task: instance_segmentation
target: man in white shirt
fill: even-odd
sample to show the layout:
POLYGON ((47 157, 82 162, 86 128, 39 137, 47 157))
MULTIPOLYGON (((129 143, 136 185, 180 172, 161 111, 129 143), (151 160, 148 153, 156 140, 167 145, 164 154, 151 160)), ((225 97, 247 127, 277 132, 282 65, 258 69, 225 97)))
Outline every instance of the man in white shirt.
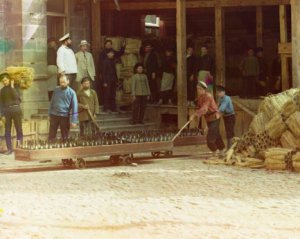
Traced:
POLYGON ((70 87, 74 90, 77 91, 78 89, 78 85, 76 81, 76 75, 78 71, 77 68, 77 64, 75 55, 73 51, 70 47, 70 46, 72 42, 70 38, 70 34, 68 33, 58 40, 62 43, 62 44, 58 50, 57 53, 57 61, 58 71, 61 75, 65 75, 68 79, 70 83, 70 87))
POLYGON ((92 87, 93 89, 95 86, 95 75, 96 77, 94 62, 92 54, 89 51, 88 53, 88 48, 89 44, 86 40, 82 40, 79 46, 80 47, 80 51, 78 51, 75 55, 77 63, 78 69, 78 71, 76 80, 77 82, 81 82, 83 78, 85 78, 87 77, 91 79, 92 87))

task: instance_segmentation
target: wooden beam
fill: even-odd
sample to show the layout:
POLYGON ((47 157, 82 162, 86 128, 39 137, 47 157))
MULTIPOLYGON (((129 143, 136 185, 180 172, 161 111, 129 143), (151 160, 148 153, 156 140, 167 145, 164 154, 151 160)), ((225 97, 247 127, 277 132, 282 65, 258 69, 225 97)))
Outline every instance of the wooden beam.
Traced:
POLYGON ((177 38, 177 93, 178 103, 177 101, 178 109, 178 128, 181 128, 186 123, 188 115, 187 100, 187 96, 186 61, 186 0, 176 0, 176 16, 177 38))
MULTIPOLYGON (((210 8, 217 7, 238 7, 259 6, 263 6, 282 5, 289 4, 291 0, 197 0, 193 1, 186 1, 186 8, 203 8, 212 7, 210 8)), ((175 9, 177 4, 173 1, 165 1, 163 0, 159 2, 150 2, 152 1, 146 2, 143 1, 139 2, 120 2, 120 7, 121 11, 124 10, 144 10, 167 9, 175 9)), ((115 4, 111 1, 104 1, 102 4, 104 10, 116 10, 115 4)))
POLYGON ((292 73, 293 79, 293 87, 298 88, 300 87, 300 36, 300 31, 299 27, 300 23, 300 4, 299 0, 291 0, 292 24, 292 47, 293 51, 292 60, 292 69, 293 75, 292 73))
POLYGON ((292 53, 292 47, 291 43, 287 43, 288 39, 287 27, 287 23, 286 6, 284 5, 280 5, 279 7, 279 11, 280 31, 280 42, 278 47, 278 51, 280 55, 281 59, 281 69, 282 75, 281 73, 282 87, 282 91, 286 90, 290 88, 289 82, 288 61, 288 57, 284 54, 289 54, 290 57, 292 53))
POLYGON ((278 52, 279 54, 288 55, 292 55, 292 43, 288 42, 286 43, 279 43, 278 46, 278 52))
POLYGON ((101 16, 100 1, 93 2, 92 0, 91 5, 91 34, 92 32, 91 41, 91 48, 93 55, 95 63, 96 70, 98 70, 95 72, 100 72, 98 71, 99 61, 99 53, 101 49, 102 44, 101 39, 101 16))
POLYGON ((225 86, 225 49, 224 28, 224 12, 222 7, 216 7, 215 10, 215 31, 216 51, 216 79, 215 79, 217 84, 225 86))
POLYGON ((257 8, 256 6, 256 46, 259 47, 263 47, 263 11, 262 6, 258 6, 257 8))

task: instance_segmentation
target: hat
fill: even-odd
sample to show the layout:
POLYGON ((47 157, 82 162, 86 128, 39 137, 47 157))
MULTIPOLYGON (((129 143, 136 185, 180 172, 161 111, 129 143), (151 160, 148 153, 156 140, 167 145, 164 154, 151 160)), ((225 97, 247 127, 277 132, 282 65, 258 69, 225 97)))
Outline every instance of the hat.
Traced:
POLYGON ((66 34, 58 40, 61 42, 62 42, 68 39, 69 37, 70 39, 70 34, 68 33, 66 34))
POLYGON ((207 89, 208 87, 206 83, 202 81, 199 81, 197 86, 198 86, 204 89, 207 89))
POLYGON ((91 45, 86 41, 88 40, 81 40, 80 44, 78 45, 80 46, 87 45, 91 45))
POLYGON ((10 79, 11 78, 9 74, 7 72, 4 72, 0 73, 0 81, 2 81, 4 77, 6 77, 10 79))
POLYGON ((221 85, 217 85, 216 87, 216 91, 223 92, 227 91, 226 90, 225 87, 221 85))

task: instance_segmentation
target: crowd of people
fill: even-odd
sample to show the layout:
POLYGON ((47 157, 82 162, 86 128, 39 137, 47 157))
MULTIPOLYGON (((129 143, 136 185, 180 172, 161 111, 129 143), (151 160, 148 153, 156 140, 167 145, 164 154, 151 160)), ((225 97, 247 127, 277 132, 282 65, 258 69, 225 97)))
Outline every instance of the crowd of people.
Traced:
MULTIPOLYGON (((71 47, 72 42, 69 33, 59 39, 61 45, 57 48, 56 39, 48 38, 48 53, 47 57, 48 71, 48 97, 50 102, 49 111, 50 120, 49 141, 56 140, 57 129, 60 128, 62 140, 67 140, 70 127, 76 127, 79 122, 81 136, 95 134, 96 130, 95 123, 95 118, 99 111, 99 95, 102 101, 104 114, 117 111, 116 100, 117 81, 116 60, 124 54, 126 45, 124 43, 119 51, 113 49, 112 40, 105 41, 104 47, 99 56, 99 76, 96 71, 93 56, 88 50, 90 45, 86 40, 82 40, 79 45, 79 51, 75 54, 71 47)), ((225 94, 225 87, 214 85, 215 64, 213 59, 210 55, 206 46, 202 46, 200 56, 196 57, 193 45, 188 45, 186 54, 187 72, 187 106, 198 107, 196 113, 190 117, 191 120, 197 117, 204 116, 207 122, 208 128, 207 145, 213 152, 224 150, 225 146, 220 135, 219 127, 221 114, 224 119, 227 138, 227 150, 230 146, 234 133, 235 116, 233 107, 230 97, 225 94), (219 100, 217 104, 213 93, 216 92, 219 100)), ((174 92, 176 88, 176 54, 172 48, 166 48, 162 58, 154 50, 151 42, 145 42, 142 47, 140 62, 135 65, 131 83, 132 107, 132 124, 143 124, 144 116, 147 102, 154 104, 173 104, 176 100, 174 92)), ((261 48, 255 49, 249 48, 246 56, 239 65, 243 78, 242 96, 249 97, 255 97, 257 93, 264 94, 269 90, 269 71, 261 48)), ((8 154, 12 153, 11 132, 12 120, 16 128, 18 143, 22 142, 23 137, 21 120, 22 116, 20 96, 8 74, 4 73, 0 76, 5 88, 1 89, 0 98, 2 109, 2 113, 6 118, 5 132, 8 154)), ((277 70, 272 73, 277 75, 276 81, 280 81, 280 74, 278 70, 281 60, 275 60, 271 67, 277 70)))

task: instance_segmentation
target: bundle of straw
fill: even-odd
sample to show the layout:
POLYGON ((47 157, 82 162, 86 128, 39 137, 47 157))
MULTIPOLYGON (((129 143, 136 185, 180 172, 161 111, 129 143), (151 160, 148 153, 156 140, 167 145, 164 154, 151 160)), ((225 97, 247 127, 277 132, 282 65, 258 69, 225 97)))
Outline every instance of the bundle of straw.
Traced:
POLYGON ((126 44, 125 53, 128 54, 139 54, 141 46, 142 43, 140 39, 126 38, 126 44))
POLYGON ((296 103, 292 100, 290 100, 286 102, 283 106, 282 112, 282 116, 285 120, 286 119, 292 115, 294 113, 299 110, 299 108, 296 103))
POLYGON ((5 72, 8 73, 14 82, 16 86, 20 87, 22 89, 27 89, 32 85, 34 78, 34 72, 33 68, 27 67, 18 67, 10 66, 5 69, 5 72))
POLYGON ((264 162, 267 169, 274 170, 285 170, 287 166, 286 163, 286 158, 289 154, 291 151, 290 149, 278 148, 269 148, 265 153, 265 162, 264 162))
POLYGON ((258 113, 253 119, 250 125, 250 132, 254 133, 255 134, 259 134, 265 131, 265 128, 266 124, 269 120, 267 116, 264 112, 260 112, 262 113, 258 113))
POLYGON ((126 54, 122 56, 121 59, 121 60, 123 67, 132 67, 132 68, 138 63, 138 59, 137 55, 133 54, 126 54))
POLYGON ((287 123, 288 127, 292 133, 293 133, 295 137, 299 138, 300 136, 300 112, 298 111, 294 113, 286 120, 286 125, 287 123))
POLYGON ((111 40, 112 42, 112 46, 114 50, 119 51, 120 51, 121 48, 124 41, 124 38, 120 37, 106 37, 105 40, 111 40))
POLYGON ((294 149, 300 147, 300 139, 298 139, 288 130, 286 130, 282 135, 280 139, 280 144, 281 142, 282 147, 290 149, 294 149))
POLYGON ((287 127, 282 118, 281 115, 278 114, 272 118, 266 125, 266 130, 268 135, 273 139, 275 139, 280 138, 284 131, 286 131, 287 127))
POLYGON ((296 172, 300 172, 300 152, 298 152, 292 156, 292 166, 294 171, 296 172))

